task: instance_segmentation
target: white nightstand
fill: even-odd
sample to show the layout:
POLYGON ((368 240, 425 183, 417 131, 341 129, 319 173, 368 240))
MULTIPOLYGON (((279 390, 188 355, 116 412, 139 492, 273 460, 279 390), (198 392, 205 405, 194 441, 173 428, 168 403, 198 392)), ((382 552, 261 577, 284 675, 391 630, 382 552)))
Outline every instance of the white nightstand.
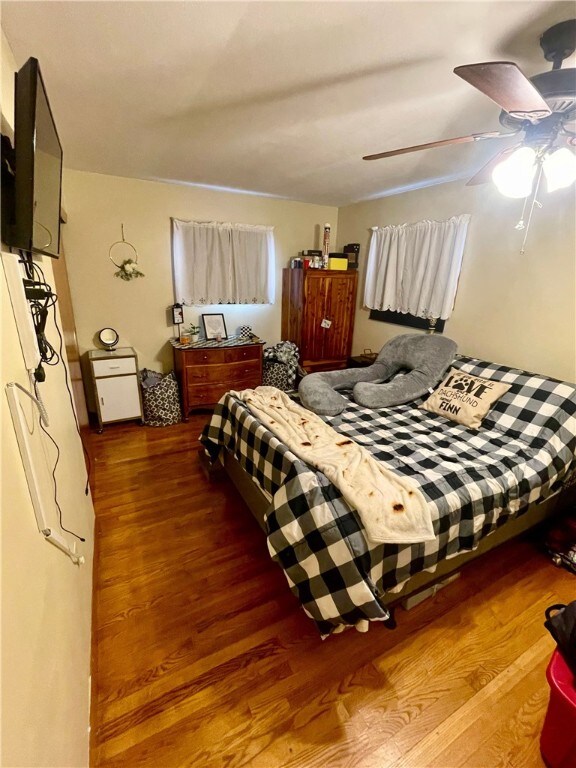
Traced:
POLYGON ((103 430, 103 425, 108 423, 134 419, 142 419, 142 404, 140 388, 138 380, 138 370, 137 355, 132 347, 123 347, 112 351, 98 350, 91 350, 88 354, 92 384, 97 410, 100 434, 103 430))

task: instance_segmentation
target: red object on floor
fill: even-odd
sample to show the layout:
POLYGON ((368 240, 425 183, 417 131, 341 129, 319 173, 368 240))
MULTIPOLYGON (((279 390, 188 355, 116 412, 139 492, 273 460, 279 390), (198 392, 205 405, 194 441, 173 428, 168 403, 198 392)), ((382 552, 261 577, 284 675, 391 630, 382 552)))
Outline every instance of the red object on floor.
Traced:
POLYGON ((552 656, 546 672, 547 679, 550 686, 550 699, 540 739, 541 754, 549 768, 576 768, 576 688, 574 675, 564 660, 560 652, 556 650, 552 656))

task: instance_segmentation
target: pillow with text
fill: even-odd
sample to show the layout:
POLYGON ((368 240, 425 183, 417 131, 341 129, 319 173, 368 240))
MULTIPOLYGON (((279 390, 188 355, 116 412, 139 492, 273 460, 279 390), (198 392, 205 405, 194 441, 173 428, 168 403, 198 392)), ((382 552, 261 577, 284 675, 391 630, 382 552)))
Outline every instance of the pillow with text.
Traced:
POLYGON ((511 385, 489 379, 473 376, 457 369, 452 368, 447 376, 432 395, 420 406, 421 409, 434 413, 473 429, 478 429, 483 419, 496 401, 509 390, 511 385))

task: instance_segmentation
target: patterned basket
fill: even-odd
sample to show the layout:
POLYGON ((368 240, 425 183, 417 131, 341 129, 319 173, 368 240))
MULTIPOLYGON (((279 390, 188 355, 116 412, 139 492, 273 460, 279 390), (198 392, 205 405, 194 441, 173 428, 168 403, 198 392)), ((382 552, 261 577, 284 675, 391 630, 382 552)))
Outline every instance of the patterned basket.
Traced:
POLYGON ((152 386, 142 387, 144 422, 147 426, 159 427, 168 426, 181 422, 182 418, 178 384, 173 372, 165 376, 157 383, 152 386))
POLYGON ((269 386, 274 386, 284 391, 288 392, 293 390, 295 385, 299 356, 298 348, 294 343, 286 341, 282 341, 271 347, 265 348, 263 354, 264 359, 263 372, 263 384, 269 386))
POLYGON ((290 369, 285 363, 269 361, 265 361, 263 367, 263 385, 268 386, 273 386, 283 391, 290 391, 292 388, 290 381, 290 369))

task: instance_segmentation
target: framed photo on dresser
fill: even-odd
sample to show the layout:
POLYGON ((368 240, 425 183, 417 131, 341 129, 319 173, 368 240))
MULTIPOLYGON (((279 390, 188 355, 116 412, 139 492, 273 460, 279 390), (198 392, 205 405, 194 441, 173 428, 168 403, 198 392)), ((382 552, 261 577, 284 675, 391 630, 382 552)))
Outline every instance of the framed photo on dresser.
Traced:
POLYGON ((228 338, 224 317, 224 315, 219 313, 213 314, 203 314, 202 317, 206 340, 215 340, 220 341, 228 338))

